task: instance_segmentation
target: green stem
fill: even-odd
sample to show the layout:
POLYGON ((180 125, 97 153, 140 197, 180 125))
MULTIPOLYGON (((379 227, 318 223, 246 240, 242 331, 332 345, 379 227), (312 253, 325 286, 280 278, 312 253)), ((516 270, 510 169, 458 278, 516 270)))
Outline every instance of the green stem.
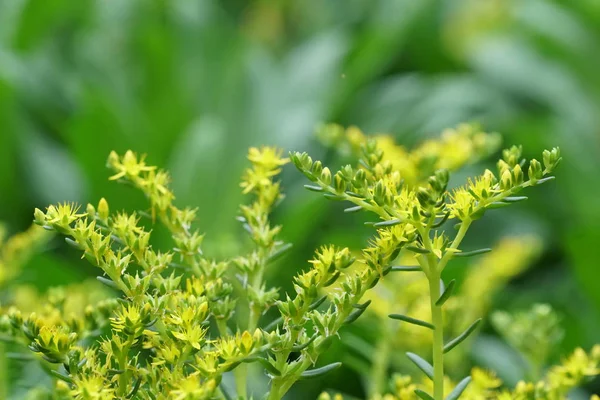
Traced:
POLYGON ((379 333, 378 342, 373 359, 368 394, 369 399, 375 398, 379 395, 383 395, 387 376, 387 371, 389 367, 392 343, 391 330, 388 321, 384 321, 381 331, 379 333))
POLYGON ((0 342, 0 398, 4 398, 4 399, 8 398, 8 365, 5 352, 6 350, 4 343, 0 342))
POLYGON ((433 381, 434 385, 434 400, 444 400, 444 372, 443 349, 444 345, 443 332, 443 316, 441 306, 437 306, 436 302, 440 295, 440 274, 437 270, 432 272, 429 282, 431 311, 432 317, 432 324, 434 325, 432 350, 433 356, 434 377, 433 381))

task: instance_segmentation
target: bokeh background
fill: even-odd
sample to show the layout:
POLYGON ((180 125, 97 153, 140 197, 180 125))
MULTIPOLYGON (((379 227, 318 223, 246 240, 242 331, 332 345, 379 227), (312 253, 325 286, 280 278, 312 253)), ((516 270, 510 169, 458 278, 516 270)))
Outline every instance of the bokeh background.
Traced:
MULTIPOLYGON (((233 254, 244 245, 241 228, 234 218, 240 202, 239 178, 246 165, 245 154, 249 146, 263 144, 304 151, 329 160, 336 158, 315 139, 314 130, 322 121, 358 126, 368 133, 390 133, 408 147, 461 122, 476 121, 487 130, 502 132, 505 145, 523 144, 526 157, 538 157, 543 148, 559 145, 565 157, 556 181, 537 190, 528 201, 507 212, 492 213, 475 228, 473 243, 489 244, 505 234, 532 233, 542 238, 545 251, 536 263, 495 299, 494 308, 513 310, 538 302, 550 303, 561 315, 567 333, 557 354, 565 354, 579 344, 587 348, 600 340, 600 270, 598 264, 600 219, 600 3, 596 0, 307 0, 152 0, 71 1, 0 0, 0 218, 12 233, 26 229, 32 221, 33 208, 60 201, 96 202, 104 195, 115 209, 143 209, 145 199, 108 180, 104 162, 110 150, 147 152, 149 162, 171 170, 178 204, 198 206, 201 229, 207 233, 205 250, 218 258, 233 254)), ((303 266, 317 245, 330 242, 360 248, 370 234, 355 217, 342 214, 339 207, 303 190, 303 176, 287 166, 282 177, 287 196, 274 218, 284 226, 283 238, 295 244, 294 250, 269 278, 272 285, 289 287, 289 278, 303 266)), ((18 280, 43 289, 53 285, 80 280, 96 272, 58 240, 31 260, 18 280)), ((483 170, 480 164, 466 173, 483 170)), ((360 396, 360 387, 348 389, 360 396)), ((332 351, 345 352, 342 345, 332 351)))

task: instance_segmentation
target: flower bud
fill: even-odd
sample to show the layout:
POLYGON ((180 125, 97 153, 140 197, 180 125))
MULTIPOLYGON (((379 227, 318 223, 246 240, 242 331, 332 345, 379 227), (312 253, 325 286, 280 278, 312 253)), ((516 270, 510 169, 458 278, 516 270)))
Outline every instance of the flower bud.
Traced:
POLYGON ((512 176, 511 172, 507 169, 502 174, 500 182, 500 188, 503 190, 509 190, 512 186, 512 176))
POLYGON ((322 169, 321 176, 320 178, 323 183, 327 185, 330 185, 332 180, 331 172, 329 168, 326 167, 322 169))
POLYGON ((541 179, 543 176, 542 166, 540 162, 535 159, 531 159, 528 172, 528 176, 530 180, 535 181, 541 179))
POLYGON ((36 208, 34 212, 34 223, 38 225, 43 226, 46 224, 46 216, 44 212, 37 208, 36 208))
POLYGON ((108 219, 109 213, 109 207, 107 202, 105 198, 101 198, 99 202, 97 210, 98 212, 98 216, 100 220, 105 221, 108 219))
POLYGON ((522 183, 524 179, 524 175, 521 168, 519 164, 518 164, 514 167, 512 175, 513 181, 515 185, 518 185, 522 183))

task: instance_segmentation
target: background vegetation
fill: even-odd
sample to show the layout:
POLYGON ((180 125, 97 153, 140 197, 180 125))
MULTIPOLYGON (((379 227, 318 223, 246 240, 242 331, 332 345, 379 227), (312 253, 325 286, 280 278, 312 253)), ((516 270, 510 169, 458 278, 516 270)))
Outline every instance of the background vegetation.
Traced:
MULTIPOLYGON (((508 233, 534 233, 544 240, 543 256, 495 299, 494 308, 517 311, 539 301, 552 304, 562 317, 567 332, 556 357, 580 345, 588 348, 600 339, 600 271, 597 265, 597 245, 600 241, 600 186, 596 175, 600 167, 600 3, 595 0, 558 1, 542 0, 308 0, 142 1, 0 0, 0 218, 12 233, 23 230, 31 223, 33 209, 60 201, 95 202, 104 195, 115 208, 143 208, 143 199, 122 186, 108 182, 105 161, 110 150, 149 153, 149 162, 171 169, 179 205, 198 205, 202 229, 207 233, 205 249, 216 257, 226 256, 247 243, 234 217, 242 200, 238 184, 249 145, 278 145, 287 150, 305 150, 335 163, 338 159, 314 138, 315 127, 324 120, 359 126, 367 133, 392 133, 399 143, 409 146, 463 121, 477 121, 486 129, 503 133, 505 145, 523 144, 528 158, 549 146, 561 145, 565 161, 557 172, 559 180, 536 191, 530 201, 498 216, 490 215, 471 237, 474 246, 494 243, 508 233)), ((269 281, 286 289, 294 272, 303 267, 317 245, 328 242, 359 248, 370 234, 357 217, 342 214, 340 207, 302 190, 303 177, 289 166, 282 177, 287 196, 274 219, 284 225, 283 238, 296 246, 269 281)), ((30 261, 18 281, 42 288, 83 279, 95 271, 57 240, 30 261)), ((318 388, 306 386, 295 391, 298 397, 317 392, 318 388)), ((333 388, 348 376, 342 372, 326 383, 333 388)), ((360 398, 363 389, 358 385, 344 388, 360 398)), ((496 350, 499 342, 489 341, 488 353, 496 350)), ((344 344, 331 350, 345 355, 344 344)), ((495 335, 488 324, 486 334, 495 335)))

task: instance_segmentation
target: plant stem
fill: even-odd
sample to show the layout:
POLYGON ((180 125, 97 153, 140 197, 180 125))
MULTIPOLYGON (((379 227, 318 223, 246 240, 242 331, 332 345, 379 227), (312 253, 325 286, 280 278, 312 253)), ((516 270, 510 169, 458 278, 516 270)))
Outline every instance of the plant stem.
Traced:
POLYGON ((434 325, 432 349, 433 357, 434 377, 433 381, 434 385, 434 400, 443 400, 444 396, 444 370, 443 349, 444 345, 443 332, 443 320, 442 307, 435 304, 440 295, 440 274, 438 270, 432 271, 432 275, 429 281, 431 310, 432 318, 432 324, 434 325))
POLYGON ((392 342, 391 331, 388 321, 384 321, 382 327, 373 359, 370 377, 368 398, 371 399, 376 397, 384 392, 385 382, 387 377, 387 373, 391 351, 392 342))

